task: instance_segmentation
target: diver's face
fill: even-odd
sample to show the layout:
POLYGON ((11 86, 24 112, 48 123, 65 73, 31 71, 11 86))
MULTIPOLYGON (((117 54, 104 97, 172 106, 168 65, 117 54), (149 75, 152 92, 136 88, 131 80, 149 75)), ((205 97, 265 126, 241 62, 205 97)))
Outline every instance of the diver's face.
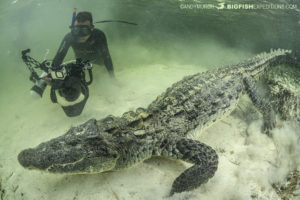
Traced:
MULTIPOLYGON (((83 22, 79 22, 76 20, 74 24, 75 28, 76 26, 78 27, 82 27, 86 26, 90 28, 92 30, 93 28, 91 26, 90 20, 89 22, 88 20, 83 22)), ((79 37, 78 41, 79 43, 83 43, 87 41, 87 40, 90 36, 92 34, 87 34, 89 35, 81 36, 79 37)))

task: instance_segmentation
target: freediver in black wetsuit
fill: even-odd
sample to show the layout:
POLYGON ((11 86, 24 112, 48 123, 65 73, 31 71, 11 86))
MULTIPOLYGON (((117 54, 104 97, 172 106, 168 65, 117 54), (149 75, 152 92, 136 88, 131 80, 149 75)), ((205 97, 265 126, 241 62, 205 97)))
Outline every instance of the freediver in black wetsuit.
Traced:
MULTIPOLYGON (((120 85, 116 79, 114 73, 113 65, 107 44, 106 36, 101 30, 94 28, 92 16, 91 12, 81 12, 76 15, 74 25, 72 22, 71 32, 65 35, 55 56, 52 62, 52 71, 60 70, 60 67, 70 47, 74 50, 75 55, 77 59, 81 59, 83 61, 88 61, 92 63, 101 65, 104 64, 115 84, 120 85)), ((89 93, 87 85, 80 82, 81 76, 79 72, 78 76, 74 75, 76 77, 69 78, 63 82, 63 88, 61 85, 55 86, 51 78, 45 77, 45 81, 51 86, 51 99, 53 103, 59 103, 65 112, 70 117, 80 115, 89 96, 89 93), (58 90, 60 94, 56 94, 58 90)))
POLYGON ((101 65, 105 65, 111 77, 115 80, 115 78, 112 60, 109 52, 106 38, 105 34, 101 30, 94 28, 93 23, 92 14, 89 12, 81 12, 77 14, 74 25, 70 26, 71 32, 65 35, 64 39, 61 43, 57 53, 53 60, 52 65, 55 68, 60 66, 64 59, 67 53, 70 45, 74 51, 76 58, 80 58, 85 61, 88 60, 93 63, 101 65))

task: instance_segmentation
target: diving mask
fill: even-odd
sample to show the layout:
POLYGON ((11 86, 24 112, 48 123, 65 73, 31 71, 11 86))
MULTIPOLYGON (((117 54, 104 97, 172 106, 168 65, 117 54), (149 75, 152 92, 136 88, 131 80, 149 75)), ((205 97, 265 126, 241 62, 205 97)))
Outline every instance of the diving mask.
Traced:
POLYGON ((92 30, 92 27, 88 25, 77 25, 73 26, 70 26, 71 32, 73 36, 79 37, 83 37, 91 34, 92 30))

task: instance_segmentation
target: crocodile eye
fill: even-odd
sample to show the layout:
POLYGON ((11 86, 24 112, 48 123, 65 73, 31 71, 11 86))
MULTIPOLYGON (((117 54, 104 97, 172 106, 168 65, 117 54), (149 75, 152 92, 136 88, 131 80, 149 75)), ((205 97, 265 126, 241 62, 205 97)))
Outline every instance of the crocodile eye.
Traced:
POLYGON ((117 154, 113 154, 113 158, 117 158, 117 154))

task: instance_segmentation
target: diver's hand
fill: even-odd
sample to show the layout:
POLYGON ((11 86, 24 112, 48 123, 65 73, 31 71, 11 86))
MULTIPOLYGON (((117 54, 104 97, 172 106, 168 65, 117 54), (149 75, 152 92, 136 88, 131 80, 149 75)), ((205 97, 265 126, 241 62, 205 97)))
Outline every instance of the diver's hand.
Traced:
POLYGON ((44 77, 44 79, 47 84, 47 85, 51 85, 52 83, 52 78, 48 77, 44 77))

